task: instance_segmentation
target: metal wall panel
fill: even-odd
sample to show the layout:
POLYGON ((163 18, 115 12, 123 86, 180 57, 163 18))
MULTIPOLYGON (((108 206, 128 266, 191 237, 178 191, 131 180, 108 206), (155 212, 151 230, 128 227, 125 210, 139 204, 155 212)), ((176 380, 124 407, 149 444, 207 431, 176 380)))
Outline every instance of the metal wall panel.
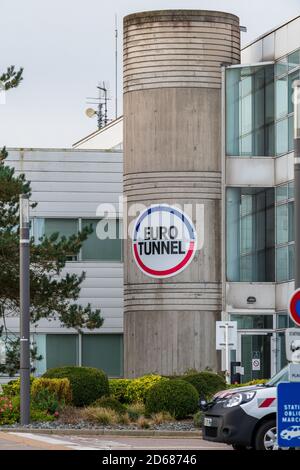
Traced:
MULTIPOLYGON (((96 218, 96 211, 99 204, 104 203, 113 203, 118 210, 118 199, 122 192, 123 156, 121 152, 87 151, 67 149, 26 149, 22 150, 10 149, 8 161, 10 165, 15 167, 18 172, 24 172, 31 185, 33 191, 32 199, 39 204, 32 212, 31 216, 46 217, 71 217, 96 218)), ((99 332, 104 333, 121 333, 123 329, 123 263, 117 262, 73 262, 67 263, 65 271, 81 274, 82 270, 86 272, 86 278, 83 282, 79 301, 83 306, 90 302, 94 308, 100 308, 105 321, 99 332)), ((37 331, 44 332, 68 332, 56 321, 40 321, 37 331)), ((15 332, 18 328, 18 318, 10 318, 9 325, 15 332)))

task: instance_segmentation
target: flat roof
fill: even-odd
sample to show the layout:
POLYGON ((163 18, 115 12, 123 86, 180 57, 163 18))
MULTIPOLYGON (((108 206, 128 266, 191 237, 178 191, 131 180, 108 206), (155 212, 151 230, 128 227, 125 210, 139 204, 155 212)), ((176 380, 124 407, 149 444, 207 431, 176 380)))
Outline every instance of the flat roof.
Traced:
POLYGON ((85 152, 100 153, 123 153, 123 151, 119 149, 87 149, 67 148, 46 148, 38 147, 34 148, 26 147, 8 147, 5 149, 9 152, 10 151, 28 151, 26 152, 33 151, 55 152, 76 152, 81 153, 85 152))

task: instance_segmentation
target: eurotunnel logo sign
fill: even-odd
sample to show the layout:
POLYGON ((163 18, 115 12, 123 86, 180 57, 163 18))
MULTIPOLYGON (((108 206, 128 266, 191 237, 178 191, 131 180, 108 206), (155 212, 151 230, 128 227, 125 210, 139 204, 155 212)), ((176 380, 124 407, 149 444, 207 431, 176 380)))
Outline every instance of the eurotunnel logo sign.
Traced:
POLYGON ((181 272, 187 267, 194 257, 197 246, 197 237, 195 228, 189 217, 182 211, 177 208, 165 204, 161 205, 154 205, 141 212, 134 225, 133 236, 133 256, 138 266, 143 273, 154 278, 165 278, 173 276, 181 272))

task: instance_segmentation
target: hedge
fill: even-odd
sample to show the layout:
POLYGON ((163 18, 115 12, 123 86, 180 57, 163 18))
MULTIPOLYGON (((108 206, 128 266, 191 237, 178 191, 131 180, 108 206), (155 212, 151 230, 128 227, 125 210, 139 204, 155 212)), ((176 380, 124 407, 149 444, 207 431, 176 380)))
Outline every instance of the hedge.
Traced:
POLYGON ((127 403, 135 403, 139 402, 141 403, 145 403, 147 394, 150 389, 157 383, 161 381, 166 380, 159 375, 151 374, 147 375, 134 379, 130 380, 126 392, 126 397, 127 403))
POLYGON ((94 407, 109 409, 113 410, 120 415, 125 414, 126 412, 126 407, 115 398, 110 396, 105 396, 101 398, 96 400, 91 406, 94 407))
POLYGON ((146 399, 146 394, 154 384, 160 381, 165 379, 158 375, 154 374, 150 374, 134 379, 110 379, 109 381, 110 395, 117 399, 122 403, 126 404, 139 403, 144 403, 146 399))
POLYGON ((45 378, 66 378, 70 381, 72 393, 72 404, 75 406, 88 406, 103 396, 109 395, 109 390, 108 379, 105 373, 99 369, 87 367, 83 367, 69 366, 70 367, 65 367, 49 369, 43 376, 45 378))
POLYGON ((110 395, 116 399, 121 403, 125 404, 128 403, 128 398, 127 389, 131 380, 132 379, 109 379, 109 389, 110 395))
POLYGON ((41 391, 46 390, 49 392, 54 394, 58 401, 67 404, 72 402, 72 394, 70 380, 67 378, 56 379, 54 378, 38 378, 33 381, 31 388, 32 399, 33 398, 37 397, 41 391))
POLYGON ((177 419, 184 418, 196 412, 198 408, 199 395, 195 387, 186 381, 178 379, 173 380, 165 379, 153 385, 147 394, 145 407, 146 409, 146 413, 150 415, 156 413, 164 411, 168 412, 177 419))
POLYGON ((224 378, 220 375, 213 372, 203 371, 198 373, 194 373, 182 376, 182 379, 188 382, 194 386, 197 390, 200 397, 204 397, 207 399, 211 398, 218 391, 226 389, 226 383, 224 378))

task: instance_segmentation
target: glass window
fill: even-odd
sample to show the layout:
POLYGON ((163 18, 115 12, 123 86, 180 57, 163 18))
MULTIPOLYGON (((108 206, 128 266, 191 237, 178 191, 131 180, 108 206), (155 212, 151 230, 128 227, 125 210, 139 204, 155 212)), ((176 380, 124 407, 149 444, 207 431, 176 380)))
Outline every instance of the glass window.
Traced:
POLYGON ((288 205, 286 204, 281 204, 276 207, 276 243, 278 244, 287 243, 288 241, 288 205))
POLYGON ((293 151, 294 147, 294 117, 293 115, 288 117, 288 150, 289 152, 293 151))
POLYGON ((288 198, 288 185, 286 184, 284 185, 278 186, 276 189, 276 203, 287 200, 288 198))
POLYGON ((276 123, 276 154, 279 155, 284 154, 288 152, 288 118, 281 120, 276 123))
POLYGON ((70 334, 48 334, 46 338, 46 353, 47 369, 56 367, 71 366, 78 365, 78 335, 70 334))
POLYGON ((232 321, 237 321, 237 328, 240 329, 273 329, 273 316, 271 315, 253 315, 235 314, 231 314, 230 317, 232 321))
POLYGON ((274 151, 274 66, 272 65, 262 66, 244 67, 226 70, 226 149, 227 155, 235 155, 256 156, 273 155, 274 151))
POLYGON ((103 370, 111 377, 119 377, 123 375, 123 338, 121 334, 84 334, 82 337, 82 364, 83 366, 99 368, 103 370))
POLYGON ((276 188, 276 244, 281 246, 277 246, 276 255, 276 262, 277 266, 276 271, 276 277, 277 281, 286 281, 294 278, 294 201, 292 199, 294 195, 294 182, 292 181, 287 184, 276 188))
POLYGON ((288 317, 287 313, 280 313, 278 314, 277 315, 277 329, 284 329, 288 327, 288 317))
POLYGON ((45 219, 44 226, 44 234, 48 237, 55 233, 59 233, 60 237, 65 237, 67 238, 73 235, 78 233, 78 219, 73 219, 52 218, 48 219, 45 219))
POLYGON ((227 188, 226 195, 226 254, 227 276, 228 281, 237 282, 273 282, 275 277, 274 262, 274 188, 227 188))
POLYGON ((288 71, 288 66, 287 57, 285 57, 281 59, 275 64, 275 76, 280 76, 287 73, 288 71))
POLYGON ((284 77, 276 80, 276 119, 286 116, 288 112, 288 80, 287 76, 284 77))
POLYGON ((294 244, 288 246, 288 258, 289 270, 289 274, 288 278, 289 280, 294 279, 294 263, 295 265, 294 258, 294 244))
POLYGON ((289 279, 288 260, 288 246, 284 246, 276 249, 276 280, 279 282, 286 281, 289 279))
POLYGON ((115 219, 82 219, 82 228, 89 226, 92 226, 93 231, 84 242, 82 248, 82 260, 116 261, 122 261, 122 243, 120 221, 115 219))
POLYGON ((294 111, 293 96, 294 91, 293 88, 293 83, 294 81, 299 79, 299 70, 296 71, 288 75, 288 113, 292 113, 294 111))
POLYGON ((294 241, 294 201, 293 203, 292 201, 288 203, 288 240, 289 242, 294 241))
POLYGON ((288 183, 288 197, 289 199, 293 199, 294 197, 294 181, 292 181, 288 183))
POLYGON ((300 51, 299 49, 294 52, 288 55, 288 59, 287 60, 289 69, 292 69, 296 67, 300 64, 300 51))
MULTIPOLYGON (((59 233, 59 239, 63 237, 69 238, 71 236, 78 233, 78 219, 48 218, 50 219, 44 219, 44 232, 45 236, 50 237, 55 233, 59 233)), ((67 257, 68 261, 75 261, 78 259, 78 255, 73 253, 69 253, 67 257)))

